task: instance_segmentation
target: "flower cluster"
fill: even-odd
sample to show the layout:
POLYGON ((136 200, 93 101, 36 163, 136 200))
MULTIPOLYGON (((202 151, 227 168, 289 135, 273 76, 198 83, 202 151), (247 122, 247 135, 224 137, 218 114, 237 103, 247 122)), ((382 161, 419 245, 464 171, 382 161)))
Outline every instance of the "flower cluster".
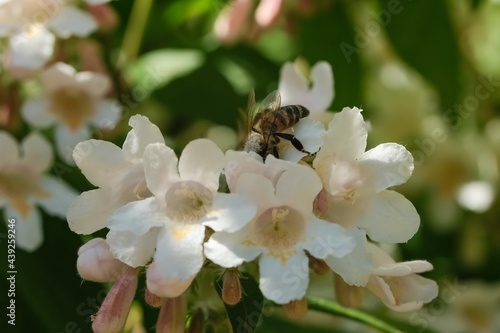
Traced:
MULTIPOLYGON (((141 267, 146 267, 147 297, 173 299, 183 305, 182 296, 205 265, 217 265, 229 271, 246 270, 246 263, 257 262, 259 287, 264 296, 275 303, 286 305, 303 301, 309 285, 309 267, 321 274, 327 266, 336 274, 338 282, 337 292, 340 300, 356 288, 367 287, 389 307, 397 311, 416 310, 437 296, 437 283, 416 274, 432 269, 432 265, 425 261, 396 262, 375 243, 406 243, 417 231, 420 223, 419 216, 412 204, 402 195, 390 189, 407 181, 413 170, 413 157, 403 146, 393 143, 382 144, 367 151, 367 126, 359 108, 345 108, 333 116, 326 129, 318 122, 304 126, 311 119, 300 120, 294 130, 296 138, 303 141, 310 154, 290 154, 290 161, 283 157, 282 150, 291 149, 291 145, 279 145, 281 160, 272 155, 262 157, 252 151, 223 151, 209 139, 197 139, 186 145, 179 158, 165 143, 159 129, 144 116, 132 116, 129 123, 132 128, 121 148, 102 140, 90 140, 78 144, 73 153, 74 160, 89 181, 99 188, 81 194, 70 207, 67 218, 71 229, 77 233, 89 234, 106 227, 109 231, 106 238, 86 245, 81 250, 78 268, 84 278, 96 281, 116 281, 117 286, 124 276, 135 276, 141 267)), ((312 96, 321 95, 316 83, 310 91, 293 68, 286 64, 279 91, 293 103, 306 105, 316 112, 324 112, 333 98, 332 93, 319 102, 312 96), (293 75, 295 79, 287 81, 285 75, 293 75)), ((313 70, 313 76, 333 88, 333 77, 328 65, 320 63, 313 70)), ((103 306, 96 319, 100 326, 108 313, 103 306)), ((138 285, 128 283, 126 289, 138 285)))
POLYGON ((109 0, 68 1, 64 0, 1 0, 0 5, 0 40, 7 42, 0 45, 0 70, 2 77, 0 84, 0 125, 10 130, 14 136, 2 131, 0 135, 0 148, 2 152, 2 160, 0 164, 0 208, 4 208, 5 221, 15 217, 17 243, 20 248, 32 252, 43 244, 43 231, 40 213, 35 207, 39 204, 49 214, 64 219, 69 205, 78 196, 62 179, 62 175, 69 171, 74 163, 72 153, 77 143, 91 138, 95 129, 102 130, 113 129, 121 117, 122 107, 115 101, 106 97, 112 90, 112 79, 106 74, 107 70, 99 66, 103 62, 96 52, 89 52, 88 46, 93 42, 86 38, 100 27, 103 32, 112 28, 114 11, 108 5, 109 0), (15 132, 22 127, 20 119, 27 124, 24 128, 43 129, 52 126, 56 150, 64 163, 54 161, 53 150, 50 143, 38 132, 29 133, 19 146, 14 137, 24 136, 15 132), (75 54, 75 45, 88 47, 86 51, 75 54), (79 72, 71 65, 76 65, 83 70, 79 72), (48 175, 52 170, 59 178, 48 175))

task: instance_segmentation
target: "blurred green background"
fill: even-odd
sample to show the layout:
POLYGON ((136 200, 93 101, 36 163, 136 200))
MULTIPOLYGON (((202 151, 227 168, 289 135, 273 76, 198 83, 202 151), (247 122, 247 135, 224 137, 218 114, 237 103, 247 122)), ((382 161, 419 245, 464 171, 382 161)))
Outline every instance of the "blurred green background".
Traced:
MULTIPOLYGON (((254 87, 258 100, 277 88, 280 68, 284 62, 297 60, 304 66, 324 59, 332 65, 335 81, 335 98, 330 110, 339 111, 345 106, 363 107, 365 119, 370 122, 369 148, 384 142, 396 142, 404 145, 413 153, 416 165, 414 174, 408 183, 397 189, 413 202, 421 216, 421 229, 411 241, 389 250, 399 260, 425 259, 434 264, 434 270, 424 276, 437 280, 443 292, 456 282, 462 287, 453 301, 442 296, 429 306, 413 315, 396 316, 384 310, 380 302, 367 302, 364 308, 409 332, 422 332, 430 327, 436 332, 498 332, 487 326, 491 321, 499 321, 500 236, 498 186, 500 154, 500 2, 491 0, 389 0, 369 1, 327 0, 307 1, 315 9, 306 14, 296 5, 289 8, 277 25, 252 38, 246 35, 231 45, 221 43, 213 34, 214 21, 228 2, 218 0, 111 1, 121 21, 113 33, 96 33, 93 37, 101 44, 103 59, 115 81, 115 95, 125 106, 124 117, 116 130, 98 135, 121 145, 128 130, 128 117, 137 113, 147 115, 162 131, 171 145, 178 151, 191 139, 214 135, 213 127, 219 125, 229 138, 220 144, 234 144, 229 135, 237 130, 238 108, 245 108, 248 91, 254 87), (478 86, 486 88, 487 96, 478 95, 478 86), (478 188, 463 186, 477 181, 481 182, 478 188)), ((89 316, 95 313, 109 286, 80 280, 76 270, 77 248, 86 240, 68 230, 66 221, 44 215, 45 244, 33 254, 17 250, 17 323, 14 332, 91 332, 89 316)), ((277 312, 267 317, 259 328, 261 332, 360 332, 363 327, 322 316, 291 323, 277 312)), ((53 171, 80 191, 93 188, 76 168, 57 162, 53 171)), ((143 325, 149 333, 153 330, 158 310, 139 306, 143 311, 143 325)), ((19 123, 10 128, 19 138, 29 131, 26 126, 19 123)), ((6 229, 3 223, 0 228, 0 245, 4 254, 6 229)), ((1 269, 0 290, 7 290, 5 270, 1 269)), ((326 283, 325 290, 311 292, 329 293, 332 287, 326 283)), ((64 42, 70 47, 78 41, 72 39, 64 42)))

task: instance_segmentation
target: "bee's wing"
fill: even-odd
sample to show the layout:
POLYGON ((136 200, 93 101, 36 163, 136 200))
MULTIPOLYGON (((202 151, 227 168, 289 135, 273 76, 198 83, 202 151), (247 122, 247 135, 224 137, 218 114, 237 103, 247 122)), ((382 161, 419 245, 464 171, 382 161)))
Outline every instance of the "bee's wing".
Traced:
POLYGON ((262 109, 266 109, 270 111, 275 111, 279 109, 280 107, 281 102, 281 98, 280 94, 278 90, 276 90, 272 92, 260 103, 262 108, 262 109))

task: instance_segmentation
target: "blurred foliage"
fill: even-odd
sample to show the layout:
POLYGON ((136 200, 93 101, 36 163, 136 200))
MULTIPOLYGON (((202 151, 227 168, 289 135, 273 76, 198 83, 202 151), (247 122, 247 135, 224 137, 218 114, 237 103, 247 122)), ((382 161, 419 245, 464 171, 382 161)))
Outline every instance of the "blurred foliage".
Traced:
MULTIPOLYGON (((318 1, 319 11, 309 15, 293 14, 294 29, 289 34, 280 26, 263 33, 256 41, 242 41, 233 45, 222 45, 212 34, 213 22, 228 1, 212 0, 174 0, 153 2, 150 13, 138 13, 148 20, 139 50, 121 50, 130 21, 134 1, 111 1, 122 22, 112 35, 95 37, 109 42, 104 47, 110 64, 123 63, 115 72, 124 77, 128 87, 123 93, 131 97, 129 102, 118 96, 126 108, 122 122, 115 132, 103 134, 122 146, 130 115, 140 113, 149 116, 160 128, 178 151, 188 140, 205 135, 212 125, 224 125, 237 129, 238 108, 245 108, 248 91, 254 87, 258 100, 277 87, 281 64, 298 58, 310 65, 324 59, 332 65, 335 78, 335 99, 330 109, 337 112, 345 106, 363 106, 366 118, 372 122, 375 135, 369 138, 371 147, 386 141, 396 141, 408 147, 415 155, 424 152, 424 158, 416 167, 415 174, 401 190, 415 205, 421 216, 422 225, 418 234, 407 244, 402 244, 397 251, 399 260, 426 259, 434 265, 434 270, 424 275, 440 282, 479 280, 492 283, 500 278, 498 258, 500 252, 499 199, 495 200, 488 211, 476 213, 456 204, 455 193, 463 182, 477 179, 490 182, 498 191, 498 162, 500 158, 500 141, 496 131, 500 108, 498 84, 492 84, 493 89, 488 98, 479 100, 473 111, 466 115, 451 110, 457 104, 462 106, 486 77, 493 83, 500 78, 499 44, 500 6, 489 0, 438 0, 430 1, 392 0, 350 1, 346 0, 318 1), (447 132, 446 142, 433 141, 425 145, 435 127, 447 132), (436 220, 447 220, 447 227, 438 227, 436 220), (137 58, 123 59, 123 54, 135 54, 137 58), (387 115, 380 109, 393 107, 387 115), (414 96, 423 96, 421 101, 414 96)), ((65 221, 44 216, 45 243, 33 255, 17 250, 17 332, 90 332, 89 318, 103 298, 105 286, 81 281, 76 272, 76 253, 83 240, 69 230, 65 221)), ((273 315, 263 317, 257 332, 355 332, 360 327, 334 326, 314 328, 273 315)), ((92 188, 78 170, 58 162, 53 171, 81 191, 92 188)), ((157 310, 144 306, 144 326, 148 331, 154 328, 157 310)), ((5 268, 1 270, 0 290, 6 290, 5 268)), ((15 134, 21 138, 28 129, 22 126, 15 134)), ((405 323, 408 332, 419 329, 405 323)), ((2 223, 0 233, 5 236, 5 227, 2 223)), ((6 247, 4 239, 0 239, 2 248, 6 247)), ((385 311, 380 317, 389 317, 385 311)))

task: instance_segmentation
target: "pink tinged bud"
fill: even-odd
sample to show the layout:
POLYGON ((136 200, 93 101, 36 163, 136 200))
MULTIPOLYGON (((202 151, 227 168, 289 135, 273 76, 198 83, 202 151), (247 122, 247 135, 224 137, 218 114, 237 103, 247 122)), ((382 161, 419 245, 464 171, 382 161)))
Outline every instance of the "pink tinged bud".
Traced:
POLYGON ((89 11, 94 17, 98 23, 101 31, 106 32, 110 32, 114 30, 117 26, 119 22, 119 17, 114 9, 108 4, 100 4, 98 5, 89 5, 88 8, 89 11))
POLYGON ((242 289, 241 287, 239 274, 236 269, 228 269, 224 275, 223 281, 222 292, 222 298, 225 303, 229 305, 234 305, 238 303, 241 299, 242 293, 242 289))
POLYGON ((115 281, 120 278, 128 266, 111 255, 109 246, 105 239, 99 238, 95 238, 83 245, 78 251, 77 268, 80 276, 84 279, 96 282, 106 282, 115 281))
POLYGON ((94 333, 121 333, 125 325, 137 287, 138 281, 138 269, 129 267, 119 280, 112 286, 100 308, 93 320, 92 327, 94 333))
POLYGON ((329 208, 328 192, 323 188, 318 194, 314 200, 313 205, 313 211, 316 216, 320 218, 325 218, 327 215, 329 208))
POLYGON ((145 302, 152 307, 157 308, 158 308, 163 304, 164 300, 164 298, 158 296, 153 293, 146 288, 145 295, 145 302))
POLYGON ((283 305, 283 308, 286 316, 291 319, 299 319, 303 317, 307 312, 308 308, 307 302, 305 298, 303 298, 299 300, 294 300, 288 303, 283 305))
POLYGON ((355 286, 352 286, 346 283, 338 274, 334 274, 334 287, 336 294, 336 298, 338 303, 345 307, 356 308, 360 306, 362 302, 363 298, 363 288, 355 286))
POLYGON ((148 268, 146 274, 146 279, 147 287, 151 292, 160 297, 174 298, 180 295, 189 287, 195 276, 193 276, 185 280, 168 279, 163 276, 158 270, 156 264, 153 262, 148 268))
POLYGON ((272 26, 277 21, 280 16, 281 11, 283 4, 283 0, 262 0, 258 6, 255 13, 255 20, 260 27, 264 28, 268 28, 272 26))
POLYGON ((320 275, 324 275, 328 273, 331 270, 324 260, 318 259, 311 256, 307 253, 307 255, 309 259, 309 266, 316 274, 320 275))
POLYGON ((167 299, 163 304, 160 311, 157 322, 156 333, 183 333, 185 330, 185 320, 187 312, 187 304, 186 297, 183 295, 175 298, 167 299))
POLYGON ((253 0, 235 0, 228 5, 218 17, 214 26, 214 31, 217 38, 226 43, 232 43, 237 41, 244 33, 247 30, 248 20, 253 4, 253 0))
POLYGON ((93 40, 89 39, 83 39, 79 40, 77 46, 79 51, 81 62, 81 68, 86 71, 102 73, 102 74, 109 75, 105 65, 103 61, 102 52, 102 48, 100 44, 93 40))

